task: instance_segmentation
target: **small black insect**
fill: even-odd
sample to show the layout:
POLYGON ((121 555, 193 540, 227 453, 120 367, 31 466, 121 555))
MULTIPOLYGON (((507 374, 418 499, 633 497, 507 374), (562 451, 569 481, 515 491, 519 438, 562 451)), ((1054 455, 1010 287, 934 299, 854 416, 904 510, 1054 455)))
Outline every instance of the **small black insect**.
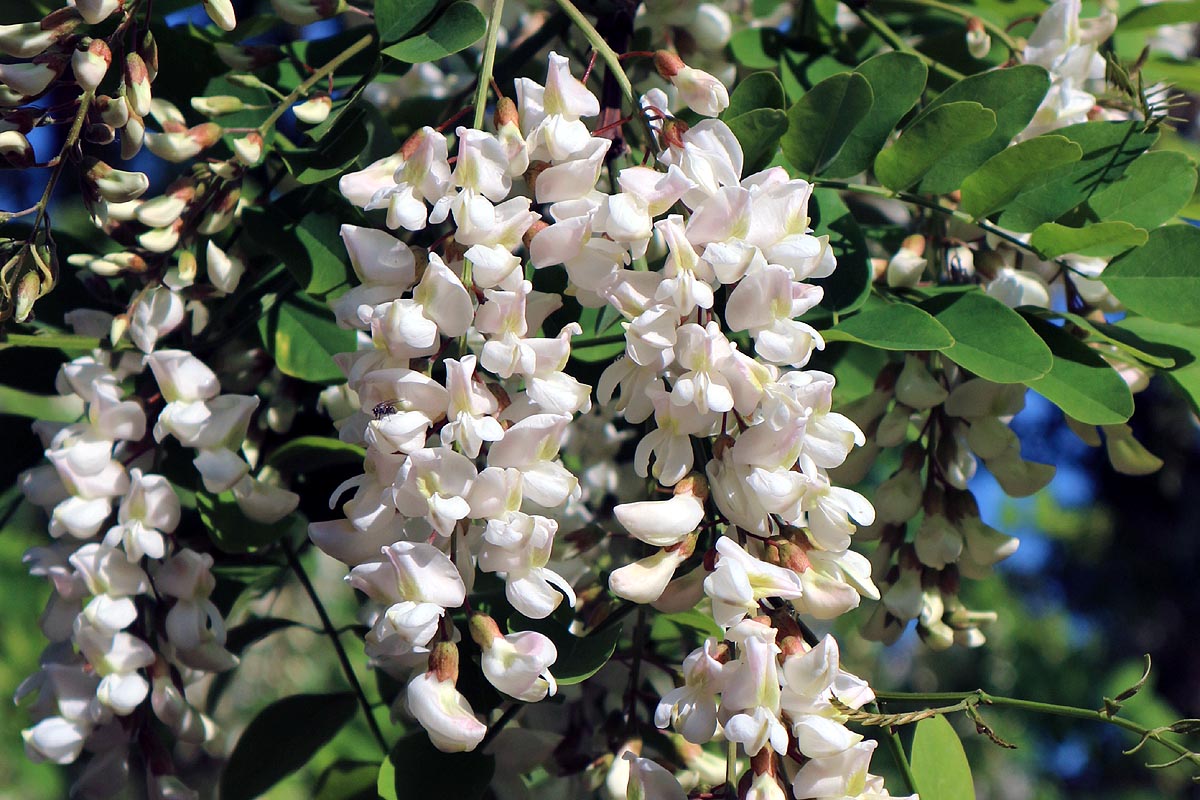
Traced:
POLYGON ((380 420, 397 413, 395 405, 395 401, 384 401, 375 405, 373 409, 373 415, 376 420, 380 420))

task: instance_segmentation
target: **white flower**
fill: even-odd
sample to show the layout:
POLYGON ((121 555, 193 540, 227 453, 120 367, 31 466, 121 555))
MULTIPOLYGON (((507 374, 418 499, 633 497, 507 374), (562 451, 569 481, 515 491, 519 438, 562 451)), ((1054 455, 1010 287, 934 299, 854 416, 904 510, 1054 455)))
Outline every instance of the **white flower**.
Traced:
POLYGON ((658 547, 667 547, 680 543, 699 526, 704 517, 703 500, 690 492, 675 494, 671 499, 662 501, 645 501, 617 505, 613 510, 614 515, 626 530, 637 539, 658 547))
POLYGON ((413 677, 408 684, 406 692, 407 708, 426 731, 435 747, 444 752, 460 752, 473 750, 482 740, 488 728, 477 720, 469 703, 456 688, 453 680, 441 680, 432 672, 422 672, 413 677))
POLYGON ((720 555, 715 571, 706 578, 704 584, 705 593, 713 600, 713 615, 718 624, 729 627, 756 610, 758 601, 770 597, 789 599, 799 598, 803 591, 800 577, 790 569, 766 563, 752 556, 729 537, 720 537, 714 546, 720 555))
POLYGON ((410 517, 424 517, 440 536, 449 536, 457 522, 470 514, 470 506, 466 499, 471 484, 477 473, 473 463, 466 457, 446 447, 420 449, 413 452, 400 468, 395 480, 394 501, 400 513, 410 517))
POLYGON ((550 558, 558 525, 554 520, 544 517, 513 512, 500 519, 489 520, 483 536, 484 542, 478 554, 480 568, 486 572, 505 573, 507 599, 521 613, 533 619, 545 618, 557 608, 563 597, 550 586, 555 586, 565 594, 570 605, 574 606, 576 598, 570 583, 557 573, 546 566, 550 558))
POLYGON ((655 711, 655 724, 662 729, 671 724, 688 742, 700 744, 710 741, 716 734, 718 722, 717 718, 718 698, 724 688, 726 667, 718 658, 719 643, 714 639, 707 639, 703 647, 695 650, 685 658, 682 667, 685 684, 663 696, 655 711))
POLYGON ((483 651, 481 665, 485 676, 492 685, 509 696, 527 702, 536 702, 557 692, 557 687, 548 669, 557 659, 557 649, 551 640, 543 634, 532 631, 523 631, 501 636, 495 621, 482 615, 474 615, 471 620, 471 634, 483 651))
POLYGON ((691 547, 676 547, 661 550, 656 554, 622 566, 610 573, 609 580, 609 588, 616 595, 632 602, 643 604, 653 603, 658 600, 673 577, 676 569, 683 563, 690 554, 691 547))

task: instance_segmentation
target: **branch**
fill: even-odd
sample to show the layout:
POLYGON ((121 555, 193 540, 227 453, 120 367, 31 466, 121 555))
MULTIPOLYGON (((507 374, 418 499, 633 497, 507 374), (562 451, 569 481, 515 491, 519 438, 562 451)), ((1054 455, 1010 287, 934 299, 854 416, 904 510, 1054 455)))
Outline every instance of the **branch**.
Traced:
POLYGON ((280 103, 275 109, 258 128, 259 134, 265 137, 282 115, 310 89, 368 46, 375 40, 373 32, 357 40, 324 65, 316 69, 313 73, 282 99, 280 103))
POLYGON ((920 59, 932 70, 953 81, 962 80, 965 76, 961 73, 925 55, 909 45, 889 26, 882 19, 866 8, 859 8, 854 4, 846 4, 864 24, 878 35, 895 50, 913 55, 920 59))
POLYGON ((505 0, 494 0, 488 25, 483 58, 478 77, 476 89, 473 128, 482 130, 485 114, 487 96, 493 73, 498 36, 501 25, 501 18, 505 0))

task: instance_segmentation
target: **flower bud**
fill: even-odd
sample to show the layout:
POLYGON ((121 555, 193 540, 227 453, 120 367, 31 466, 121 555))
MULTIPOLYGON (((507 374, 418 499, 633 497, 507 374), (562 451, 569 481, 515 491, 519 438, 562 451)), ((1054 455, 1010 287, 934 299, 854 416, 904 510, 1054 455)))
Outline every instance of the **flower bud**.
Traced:
POLYGON ((326 94, 318 94, 293 107, 293 112, 299 121, 315 126, 327 119, 332 109, 332 98, 326 94))
POLYGON ((141 196, 149 187, 148 177, 143 173, 115 169, 99 159, 89 158, 85 163, 85 177, 103 199, 109 202, 120 203, 131 201, 141 196))
POLYGON ((232 31, 236 26, 236 14, 231 0, 203 0, 203 5, 211 20, 224 31, 232 31))
POLYGON ((27 59, 38 56, 63 36, 58 30, 46 28, 42 22, 29 22, 6 25, 0 25, 0 53, 14 58, 27 59))
POLYGON ((917 534, 913 542, 917 556, 922 564, 940 569, 957 560, 963 548, 963 539, 955 525, 940 512, 927 513, 919 525, 917 534))
POLYGON ((253 167, 261 161, 263 153, 263 138, 258 132, 252 132, 244 136, 235 139, 232 144, 233 149, 239 161, 248 167, 253 167))
POLYGON ((143 117, 150 113, 153 99, 149 72, 143 59, 136 51, 126 54, 124 73, 124 82, 126 91, 125 98, 131 113, 143 117))
POLYGON ((915 287, 919 281, 925 269, 927 262, 923 255, 925 247, 925 238, 915 233, 905 239, 900 248, 887 264, 886 279, 888 287, 915 287))
POLYGON ((945 268, 948 279, 954 283, 970 283, 975 277, 974 254, 970 247, 963 245, 947 248, 945 255, 945 268))
POLYGON ((306 25, 324 19, 330 18, 344 11, 346 7, 346 0, 271 0, 271 5, 280 18, 291 25, 306 25))
POLYGON ((26 136, 17 130, 0 131, 0 153, 9 164, 16 168, 27 168, 36 162, 34 152, 26 136))
POLYGON ((147 135, 142 117, 130 115, 128 120, 122 128, 121 141, 121 156, 123 160, 130 160, 140 151, 147 135))
POLYGON ((908 437, 908 431, 913 413, 913 409, 902 403, 896 403, 881 419, 876 430, 874 442, 878 446, 884 448, 896 447, 904 443, 908 437))
POLYGON ((170 162, 179 163, 190 159, 217 142, 222 134, 221 126, 210 122, 198 125, 186 130, 166 132, 160 134, 150 133, 146 135, 146 144, 152 153, 170 162))
POLYGON ((920 410, 929 409, 942 403, 949 394, 946 388, 931 375, 924 362, 916 356, 908 355, 905 360, 905 365, 897 381, 895 392, 897 400, 912 408, 920 410))
POLYGON ((716 117, 729 105, 728 91, 722 82, 714 76, 704 71, 689 67, 676 54, 660 49, 654 56, 655 66, 660 75, 667 80, 678 90, 680 98, 691 110, 703 116, 716 117))
POLYGON ((142 35, 137 45, 137 51, 143 60, 147 70, 149 81, 153 82, 157 76, 159 67, 158 52, 157 44, 152 32, 147 29, 142 35))
POLYGON ((245 269, 241 260, 228 255, 210 239, 207 245, 206 253, 207 273, 210 281, 220 291, 227 294, 234 291, 245 269))
POLYGON ((0 64, 0 83, 4 84, 17 95, 23 98, 29 98, 42 94, 62 71, 66 62, 62 58, 40 57, 38 61, 12 64, 0 64))
POLYGON ((215 95, 207 97, 193 97, 190 102, 194 110, 208 117, 214 117, 237 112, 246 108, 246 104, 238 97, 231 95, 215 95))
POLYGON ((616 595, 632 602, 643 604, 653 603, 659 599, 672 579, 676 570, 690 554, 695 541, 694 535, 691 539, 691 547, 687 546, 663 549, 653 555, 618 568, 609 575, 609 588, 616 595))
POLYGON ((86 91, 94 90, 103 79, 111 63, 112 56, 111 51, 104 39, 91 39, 85 50, 76 50, 72 58, 72 69, 78 85, 86 91))
POLYGON ((967 20, 966 31, 966 40, 968 52, 976 59, 984 59, 991 50, 991 39, 979 17, 972 17, 967 20))
POLYGON ((126 0, 75 0, 75 6, 84 21, 90 25, 98 24, 109 17, 115 12, 123 8, 126 0))
POLYGON ((1164 462, 1150 452, 1134 438, 1132 430, 1127 424, 1104 426, 1106 452, 1113 467, 1117 472, 1128 475, 1148 475, 1160 469, 1164 462))
POLYGON ((913 518, 920 510, 924 492, 919 472, 902 468, 878 487, 874 500, 878 520, 885 523, 900 524, 913 518))
POLYGON ((104 123, 115 128, 123 127, 129 120, 128 106, 122 100, 118 100, 106 95, 98 95, 94 101, 94 106, 99 111, 101 119, 104 123))

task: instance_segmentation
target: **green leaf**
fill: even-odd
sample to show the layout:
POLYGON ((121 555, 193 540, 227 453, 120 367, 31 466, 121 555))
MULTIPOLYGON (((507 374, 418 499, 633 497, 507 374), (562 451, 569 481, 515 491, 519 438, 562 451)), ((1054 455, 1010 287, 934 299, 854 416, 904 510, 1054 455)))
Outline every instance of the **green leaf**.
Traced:
POLYGON ((1040 225, 1032 233, 1028 243, 1046 259, 1050 259, 1067 254, 1085 256, 1109 258, 1125 251, 1145 244, 1148 237, 1147 232, 1126 222, 1098 222, 1081 228, 1070 227, 1053 222, 1040 225))
POLYGON ((65 423, 74 423, 84 415, 85 407, 83 399, 76 395, 39 395, 11 387, 0 385, 0 415, 13 415, 50 422, 65 423))
POLYGON ((236 655, 240 655, 252 644, 278 631, 302 624, 293 620, 271 617, 252 617, 244 623, 228 630, 225 647, 230 652, 236 655))
POLYGON ((250 552, 275 543, 297 528, 304 526, 303 519, 296 514, 292 514, 275 523, 266 524, 253 521, 243 514, 231 490, 217 495, 206 492, 196 492, 196 506, 201 521, 215 545, 224 552, 237 554, 250 552))
POLYGON ((1080 160, 1052 172, 1017 196, 1005 209, 998 221, 1000 225, 1011 230, 1023 232, 1031 231, 1042 223, 1054 221, 1087 201, 1104 187, 1117 181, 1138 155, 1154 143, 1158 134, 1142 132, 1140 122, 1113 122, 1095 121, 1070 126, 1055 131, 1055 136, 1063 136, 1079 145, 1084 153, 1080 160))
POLYGON ((1032 65, 1018 65, 984 72, 970 76, 950 86, 921 113, 923 117, 944 104, 965 101, 978 102, 995 113, 995 128, 988 137, 945 154, 926 174, 919 189, 922 193, 943 194, 958 189, 963 180, 993 156, 1007 147, 1013 138, 1028 125, 1050 86, 1049 74, 1042 68, 1032 65))
POLYGON ((775 73, 763 71, 751 74, 738 83, 731 95, 729 105, 721 115, 721 118, 727 121, 758 109, 769 109, 784 110, 786 101, 783 87, 775 73))
POLYGON ((11 348, 40 348, 60 350, 68 355, 85 354, 101 346, 100 340, 94 337, 42 331, 35 333, 27 334, 4 333, 0 339, 0 350, 11 348))
POLYGON ((747 69, 772 70, 777 68, 781 49, 782 35, 778 30, 768 27, 748 27, 737 31, 730 39, 729 47, 735 61, 747 69))
POLYGON ((1194 195, 1197 182, 1197 171, 1192 161, 1182 153, 1169 151, 1153 151, 1142 154, 1130 164, 1121 178, 1096 192, 1087 202, 1086 217, 1107 221, 1122 221, 1150 230, 1174 218, 1194 195))
POLYGON ((472 4, 463 0, 459 0, 448 7, 432 24, 428 29, 418 35, 383 49, 383 54, 402 62, 417 63, 435 61, 465 49, 475 43, 486 33, 487 21, 483 14, 472 4))
POLYGON ((390 43, 399 40, 418 27, 437 5, 437 0, 376 0, 374 7, 375 23, 381 42, 390 43))
POLYGON ((1097 352, 1061 328, 1033 314, 1024 314, 1026 321, 1051 349, 1054 359, 1050 371, 1040 378, 1026 383, 1030 388, 1052 402, 1070 416, 1084 423, 1096 425, 1107 425, 1125 422, 1132 415, 1134 408, 1133 398, 1127 383, 1097 352))
POLYGON ((767 166, 777 153, 779 141, 788 129, 788 117, 782 110, 767 108, 758 108, 728 120, 727 124, 738 140, 744 151, 745 173, 753 173, 767 166))
POLYGON ((837 260, 837 269, 828 277, 811 281, 824 289, 824 295, 819 308, 845 314, 861 307, 869 295, 872 272, 866 240, 862 230, 835 189, 820 188, 813 191, 809 207, 815 236, 828 235, 830 246, 837 260))
POLYGON ((1073 313, 1026 308, 1021 311, 1025 315, 1033 314, 1043 319, 1065 319, 1088 335, 1087 341, 1093 341, 1113 346, 1121 351, 1126 360, 1137 360, 1156 367, 1169 368, 1175 365, 1174 358, 1149 353, 1135 336, 1114 325, 1093 321, 1073 313))
POLYGON ((267 465, 284 472, 298 472, 336 465, 361 465, 366 453, 365 448, 329 437, 315 436, 304 436, 288 441, 270 453, 266 461, 267 465))
POLYGON ((913 775, 916 781, 921 800, 974 800, 975 796, 971 770, 960 740, 950 723, 941 715, 918 721, 914 735, 910 760, 913 775))
POLYGON ((286 697, 270 705, 257 715, 242 734, 221 776, 220 793, 222 800, 251 800, 258 797, 284 777, 300 768, 338 732, 355 715, 357 704, 354 694, 347 692, 334 694, 302 694, 286 697))
POLYGON ((322 136, 315 147, 280 152, 289 173, 300 183, 305 185, 319 183, 339 175, 358 160, 368 141, 367 129, 363 122, 366 112, 362 104, 358 103, 339 116, 336 124, 331 129, 322 132, 322 136))
POLYGON ((920 117, 907 127, 893 144, 880 152, 875 158, 874 169, 876 176, 881 183, 894 190, 901 191, 915 184, 938 163, 954 150, 985 138, 996 128, 996 118, 994 112, 978 103, 965 101, 941 105, 920 117))
POLYGON ((399 739, 379 769, 376 791, 385 800, 430 800, 435 797, 457 800, 478 800, 483 797, 491 782, 495 769, 495 757, 477 750, 468 752, 445 753, 435 748, 423 730, 418 730, 399 739))
POLYGON ((327 768, 318 779, 315 789, 315 800, 376 800, 379 796, 377 790, 377 779, 380 767, 377 763, 345 760, 339 760, 327 768))
POLYGON ((1167 322, 1184 323, 1200 323, 1200 229, 1190 225, 1171 225, 1152 230, 1146 244, 1113 260, 1101 274, 1100 279, 1128 309, 1142 315, 1167 322))
POLYGON ((255 252, 270 256, 286 266, 302 290, 309 294, 323 296, 340 287, 348 285, 351 269, 345 247, 340 238, 340 221, 336 214, 328 212, 297 213, 299 223, 286 210, 274 205, 247 208, 243 215, 245 224, 243 229, 255 252))
POLYGON ((940 350, 951 346, 956 342, 947 329, 927 312, 908 303, 898 302, 871 309, 847 318, 831 329, 821 332, 826 342, 843 341, 856 342, 887 350, 940 350))
POLYGON ((344 380, 345 376, 332 358, 334 354, 353 351, 356 345, 355 331, 340 329, 327 309, 301 296, 291 296, 274 305, 259 319, 258 326, 262 341, 275 360, 277 366, 284 374, 314 383, 330 384, 344 380))
POLYGON ((554 642, 559 655, 550 671, 560 686, 577 684, 589 678, 602 668, 612 656, 620 639, 621 625, 615 625, 605 630, 582 637, 575 636, 562 624, 552 618, 534 620, 519 614, 512 614, 507 623, 510 632, 529 630, 540 632, 554 642))
POLYGON ((1200 346, 1200 328, 1139 317, 1128 317, 1115 324, 1117 328, 1139 338, 1140 346, 1153 350, 1157 355, 1171 357, 1175 362, 1175 367, 1165 370, 1160 370, 1159 374, 1164 376, 1182 392, 1194 413, 1200 414, 1200 346))
POLYGON ((1034 380, 1048 373, 1053 365, 1053 357, 1050 349, 1018 313, 978 290, 941 294, 922 303, 921 308, 930 313, 948 330, 955 340, 954 345, 942 351, 951 360, 982 378, 998 383, 1022 383, 1034 380))
POLYGON ((894 51, 877 55, 857 66, 854 70, 868 80, 873 92, 874 101, 868 114, 854 129, 837 156, 824 171, 825 176, 843 178, 854 176, 870 167, 876 154, 882 149, 890 133, 921 97, 927 78, 927 68, 922 60, 915 55, 894 51))
POLYGON ((961 209, 979 220, 1001 209, 1030 184, 1041 179, 1048 171, 1079 160, 1082 156, 1082 150, 1078 145, 1062 136, 1046 135, 1027 140, 1006 149, 988 159, 982 166, 963 180, 961 187, 961 209))
POLYGON ((586 308, 580 311, 578 320, 583 329, 583 333, 572 338, 571 358, 584 363, 610 362, 625 351, 624 329, 619 318, 605 324, 606 314, 604 309, 586 308))
POLYGON ((788 162, 804 175, 817 175, 836 157, 855 127, 868 113, 874 101, 870 83, 863 76, 856 73, 840 73, 823 80, 806 93, 788 112, 788 129, 782 140, 783 153, 788 162))
POLYGON ((1177 0, 1148 5, 1136 6, 1120 18, 1118 27, 1122 32, 1168 25, 1200 22, 1200 3, 1195 0, 1177 0))

